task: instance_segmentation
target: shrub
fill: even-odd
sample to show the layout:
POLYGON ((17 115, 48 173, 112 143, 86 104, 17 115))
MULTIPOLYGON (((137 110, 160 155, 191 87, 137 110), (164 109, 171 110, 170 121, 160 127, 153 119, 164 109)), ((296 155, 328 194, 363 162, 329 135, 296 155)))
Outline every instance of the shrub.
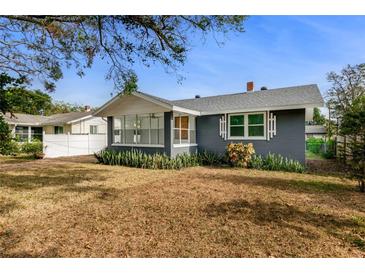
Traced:
POLYGON ((326 149, 325 151, 321 153, 322 157, 323 157, 327 159, 331 159, 335 158, 335 150, 336 144, 334 140, 329 140, 325 143, 326 149))
POLYGON ((34 141, 32 142, 26 142, 21 145, 20 151, 23 153, 29 154, 36 158, 43 158, 43 146, 42 142, 38 141, 34 141))
POLYGON ((217 166, 225 163, 225 160, 223 156, 212 152, 207 151, 203 151, 197 155, 199 159, 201 165, 217 166))
POLYGON ((227 147, 227 152, 229 161, 232 166, 241 167, 247 167, 252 157, 252 156, 255 152, 254 148, 252 143, 245 144, 241 143, 229 143, 227 147))
POLYGON ((134 150, 122 151, 119 152, 110 150, 104 150, 94 154, 97 159, 99 163, 111 165, 118 165, 141 168, 152 169, 180 169, 184 167, 189 167, 196 166, 200 165, 200 160, 198 154, 187 155, 189 154, 183 154, 177 155, 174 159, 164 154, 147 154, 138 150, 134 150))
POLYGON ((323 144, 325 144, 325 141, 321 138, 320 138, 311 137, 307 139, 306 144, 306 149, 311 152, 315 154, 320 154, 323 144))
POLYGON ((9 126, 5 121, 2 115, 0 113, 0 154, 5 155, 13 154, 12 148, 13 148, 12 140, 11 136, 11 132, 9 126))
MULTIPOLYGON (((94 154, 98 162, 102 164, 113 165, 119 165, 139 168, 154 169, 179 169, 189 167, 207 165, 221 165, 225 163, 224 158, 217 154, 209 152, 204 152, 196 154, 180 154, 173 158, 168 156, 165 154, 147 154, 138 150, 132 150, 122 151, 104 150, 94 154)), ((305 167, 297 161, 284 158, 280 155, 270 154, 265 157, 258 155, 253 155, 250 159, 247 166, 251 168, 266 170, 273 170, 297 172, 303 172, 305 167)))
POLYGON ((284 171, 303 173, 305 169, 303 165, 298 161, 286 158, 278 154, 274 154, 270 153, 265 157, 260 156, 262 155, 254 155, 249 163, 249 168, 259 169, 263 170, 284 171))

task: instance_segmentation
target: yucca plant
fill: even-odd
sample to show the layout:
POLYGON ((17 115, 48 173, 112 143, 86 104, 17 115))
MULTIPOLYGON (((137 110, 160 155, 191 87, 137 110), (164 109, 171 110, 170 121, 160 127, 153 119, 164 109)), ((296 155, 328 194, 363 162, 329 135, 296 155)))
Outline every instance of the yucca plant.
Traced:
POLYGON ((295 160, 289 159, 278 154, 269 153, 269 154, 264 157, 260 155, 254 155, 251 160, 249 164, 250 168, 266 170, 281 171, 287 171, 294 172, 303 173, 305 169, 303 165, 299 162, 295 160))
POLYGON ((121 165, 125 166, 141 168, 150 169, 180 169, 184 167, 189 167, 201 165, 197 154, 191 154, 191 155, 184 153, 172 158, 164 154, 147 154, 138 150, 134 150, 122 151, 119 152, 110 150, 104 150, 94 154, 97 160, 100 164, 117 165, 121 165))

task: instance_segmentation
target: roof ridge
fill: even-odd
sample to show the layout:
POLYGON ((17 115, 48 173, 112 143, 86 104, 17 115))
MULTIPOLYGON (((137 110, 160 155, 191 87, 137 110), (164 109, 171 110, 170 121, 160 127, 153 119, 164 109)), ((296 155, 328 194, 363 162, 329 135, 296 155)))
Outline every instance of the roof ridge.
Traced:
POLYGON ((259 93, 266 92, 274 92, 278 90, 289 89, 306 87, 311 86, 317 86, 317 84, 309 84, 305 85, 300 85, 284 87, 271 89, 265 90, 257 90, 250 92, 245 91, 241 92, 232 93, 217 95, 205 96, 198 98, 189 98, 185 99, 171 100, 172 103, 180 101, 195 100, 203 99, 208 98, 220 97, 224 96, 241 95, 247 95, 256 93, 261 92, 259 93))

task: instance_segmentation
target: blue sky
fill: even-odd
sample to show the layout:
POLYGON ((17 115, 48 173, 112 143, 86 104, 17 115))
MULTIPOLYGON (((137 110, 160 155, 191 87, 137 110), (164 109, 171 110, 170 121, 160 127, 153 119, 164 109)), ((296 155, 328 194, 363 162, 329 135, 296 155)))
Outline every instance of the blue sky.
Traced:
MULTIPOLYGON (((318 84, 324 96, 329 86, 326 80, 326 73, 330 71, 338 71, 347 64, 353 64, 365 62, 365 17, 339 16, 251 16, 245 24, 246 32, 239 34, 232 34, 226 39, 224 46, 220 46, 210 37, 203 43, 198 39, 193 39, 193 48, 189 53, 187 62, 179 71, 185 78, 180 84, 175 74, 166 74, 163 68, 158 65, 148 68, 137 65, 135 69, 139 78, 139 90, 169 99, 191 98, 196 94, 203 96, 245 91, 247 81, 254 81, 257 89, 263 86, 274 88, 314 83, 318 84)), ((85 77, 80 78, 72 71, 65 71, 63 79, 58 82, 56 91, 51 95, 54 99, 74 103, 99 106, 109 100, 113 87, 112 83, 103 79, 107 68, 104 63, 97 61, 92 69, 88 70, 85 77)))

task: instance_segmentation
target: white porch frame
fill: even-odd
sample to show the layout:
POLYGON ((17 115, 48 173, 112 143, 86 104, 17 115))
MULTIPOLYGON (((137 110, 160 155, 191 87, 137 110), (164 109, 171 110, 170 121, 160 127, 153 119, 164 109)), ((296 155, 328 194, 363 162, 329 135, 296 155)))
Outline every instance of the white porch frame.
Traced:
MULTIPOLYGON (((195 135, 196 133, 196 121, 194 121, 194 129, 191 129, 191 122, 193 118, 194 120, 196 116, 189 113, 183 112, 173 112, 171 123, 171 142, 173 147, 176 148, 186 147, 197 146, 197 143, 190 143, 191 139, 191 131, 195 131, 195 135), (187 143, 182 143, 181 140, 181 134, 182 130, 181 125, 179 128, 175 128, 175 124, 174 126, 176 116, 177 117, 181 117, 182 116, 188 116, 189 118, 188 125, 188 129, 182 129, 188 131, 188 139, 187 143), (175 134, 175 130, 179 130, 179 137, 180 142, 178 144, 174 144, 175 134)), ((180 122, 181 124, 181 119, 180 122)))

